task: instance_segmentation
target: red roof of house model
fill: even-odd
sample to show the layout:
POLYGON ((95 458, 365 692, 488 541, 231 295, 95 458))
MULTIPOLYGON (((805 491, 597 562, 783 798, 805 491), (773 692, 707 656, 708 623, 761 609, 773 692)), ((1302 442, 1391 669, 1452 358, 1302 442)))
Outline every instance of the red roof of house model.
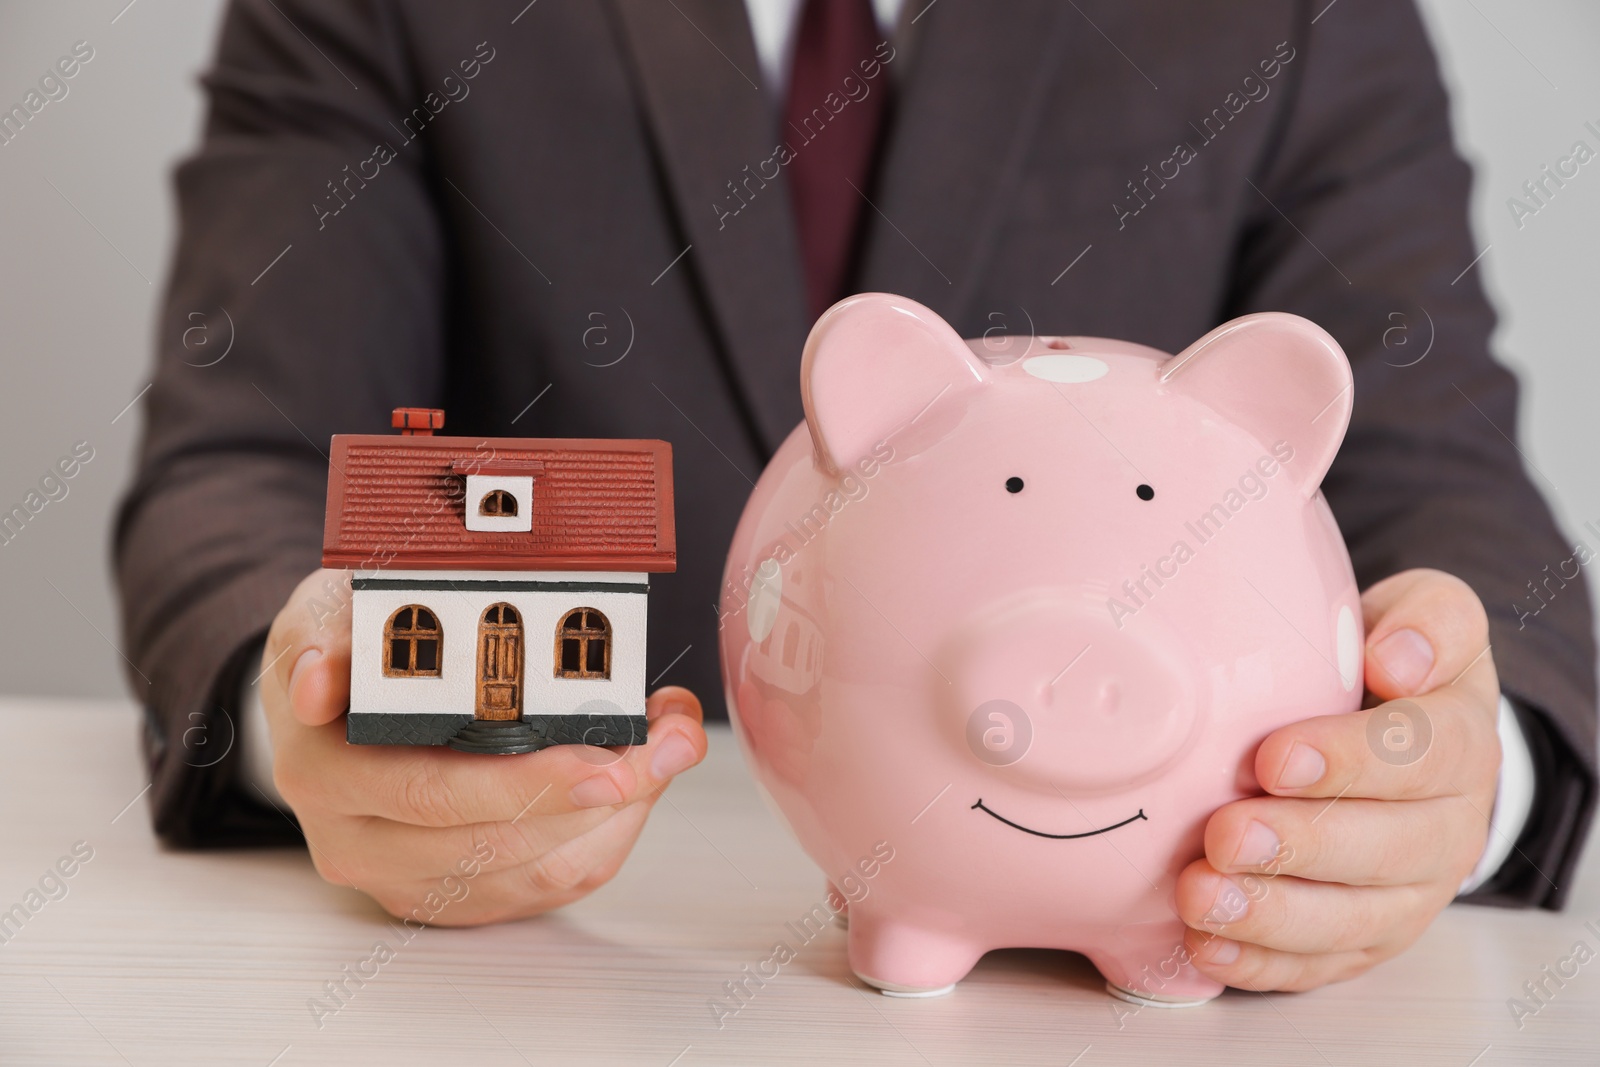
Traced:
MULTIPOLYGON (((397 435, 339 435, 333 436, 322 564, 330 568, 576 570, 669 572, 676 568, 670 444, 655 440, 432 437, 430 427, 397 435), (527 532, 474 532, 464 526, 464 482, 467 474, 533 476, 532 530, 527 532)), ((406 424, 397 412, 396 426, 406 424)))

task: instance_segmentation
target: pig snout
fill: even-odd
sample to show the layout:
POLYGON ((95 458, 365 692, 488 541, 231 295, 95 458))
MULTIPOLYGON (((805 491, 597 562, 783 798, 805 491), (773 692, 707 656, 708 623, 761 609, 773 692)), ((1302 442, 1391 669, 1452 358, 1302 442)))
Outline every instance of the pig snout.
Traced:
POLYGON ((1032 595, 1021 601, 977 614, 952 637, 940 656, 947 732, 979 765, 1017 784, 1052 793, 1117 791, 1158 776, 1178 760, 1197 722, 1194 675, 1173 651, 1183 646, 1151 625, 1138 634, 1115 629, 1102 606, 1032 595))

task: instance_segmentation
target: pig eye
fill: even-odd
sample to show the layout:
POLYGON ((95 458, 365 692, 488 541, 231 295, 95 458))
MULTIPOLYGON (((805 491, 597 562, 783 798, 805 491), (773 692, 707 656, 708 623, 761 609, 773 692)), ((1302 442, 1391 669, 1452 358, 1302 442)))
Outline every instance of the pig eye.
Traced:
POLYGON ((1014 476, 1007 479, 1005 487, 1009 493, 1015 494, 1021 492, 1024 487, 1024 481, 1019 477, 1014 476))
POLYGON ((1136 494, 1141 500, 1148 501, 1154 498, 1154 490, 1149 484, 1139 484, 1136 489, 1136 494))

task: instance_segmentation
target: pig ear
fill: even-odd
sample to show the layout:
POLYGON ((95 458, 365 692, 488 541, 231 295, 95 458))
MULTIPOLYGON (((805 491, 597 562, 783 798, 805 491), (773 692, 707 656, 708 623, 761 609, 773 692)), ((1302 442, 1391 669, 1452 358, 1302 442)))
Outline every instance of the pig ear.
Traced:
POLYGON ((980 386, 987 378, 987 371, 957 334, 939 315, 911 299, 871 292, 840 301, 823 314, 812 329, 805 344, 801 372, 802 395, 806 418, 820 466, 832 472, 848 469, 938 401, 942 405, 980 386))
POLYGON ((1317 490, 1343 439, 1353 405, 1352 370, 1339 344, 1325 331, 1305 318, 1285 313, 1259 313, 1237 318, 1214 329, 1167 362, 1159 378, 1164 390, 1192 396, 1256 436, 1266 451, 1287 443, 1294 453, 1283 466, 1307 497, 1317 490))

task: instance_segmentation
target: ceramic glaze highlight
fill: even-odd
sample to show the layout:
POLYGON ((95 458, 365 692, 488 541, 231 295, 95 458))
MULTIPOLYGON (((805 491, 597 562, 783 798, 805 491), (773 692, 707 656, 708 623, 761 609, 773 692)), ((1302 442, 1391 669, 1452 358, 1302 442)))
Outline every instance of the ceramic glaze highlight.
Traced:
POLYGON ((1349 365, 1331 336, 1294 315, 1256 314, 1219 327, 1175 357, 1136 344, 1089 337, 1010 337, 964 342, 935 313, 905 298, 870 293, 836 304, 812 329, 801 367, 806 416, 763 473, 735 534, 721 599, 721 648, 729 703, 744 755, 808 853, 836 881, 892 848, 849 911, 849 965, 867 983, 911 996, 947 991, 991 948, 1044 947, 1083 951, 1118 993, 1157 1004, 1198 1003, 1221 990, 1186 962, 1173 894, 1176 875, 1202 852, 1203 824, 1217 806, 1260 791, 1253 774, 1254 749, 1271 730, 1305 717, 1356 710, 1361 699, 1360 606, 1348 554, 1318 487, 1348 424, 1352 392, 1349 365))

